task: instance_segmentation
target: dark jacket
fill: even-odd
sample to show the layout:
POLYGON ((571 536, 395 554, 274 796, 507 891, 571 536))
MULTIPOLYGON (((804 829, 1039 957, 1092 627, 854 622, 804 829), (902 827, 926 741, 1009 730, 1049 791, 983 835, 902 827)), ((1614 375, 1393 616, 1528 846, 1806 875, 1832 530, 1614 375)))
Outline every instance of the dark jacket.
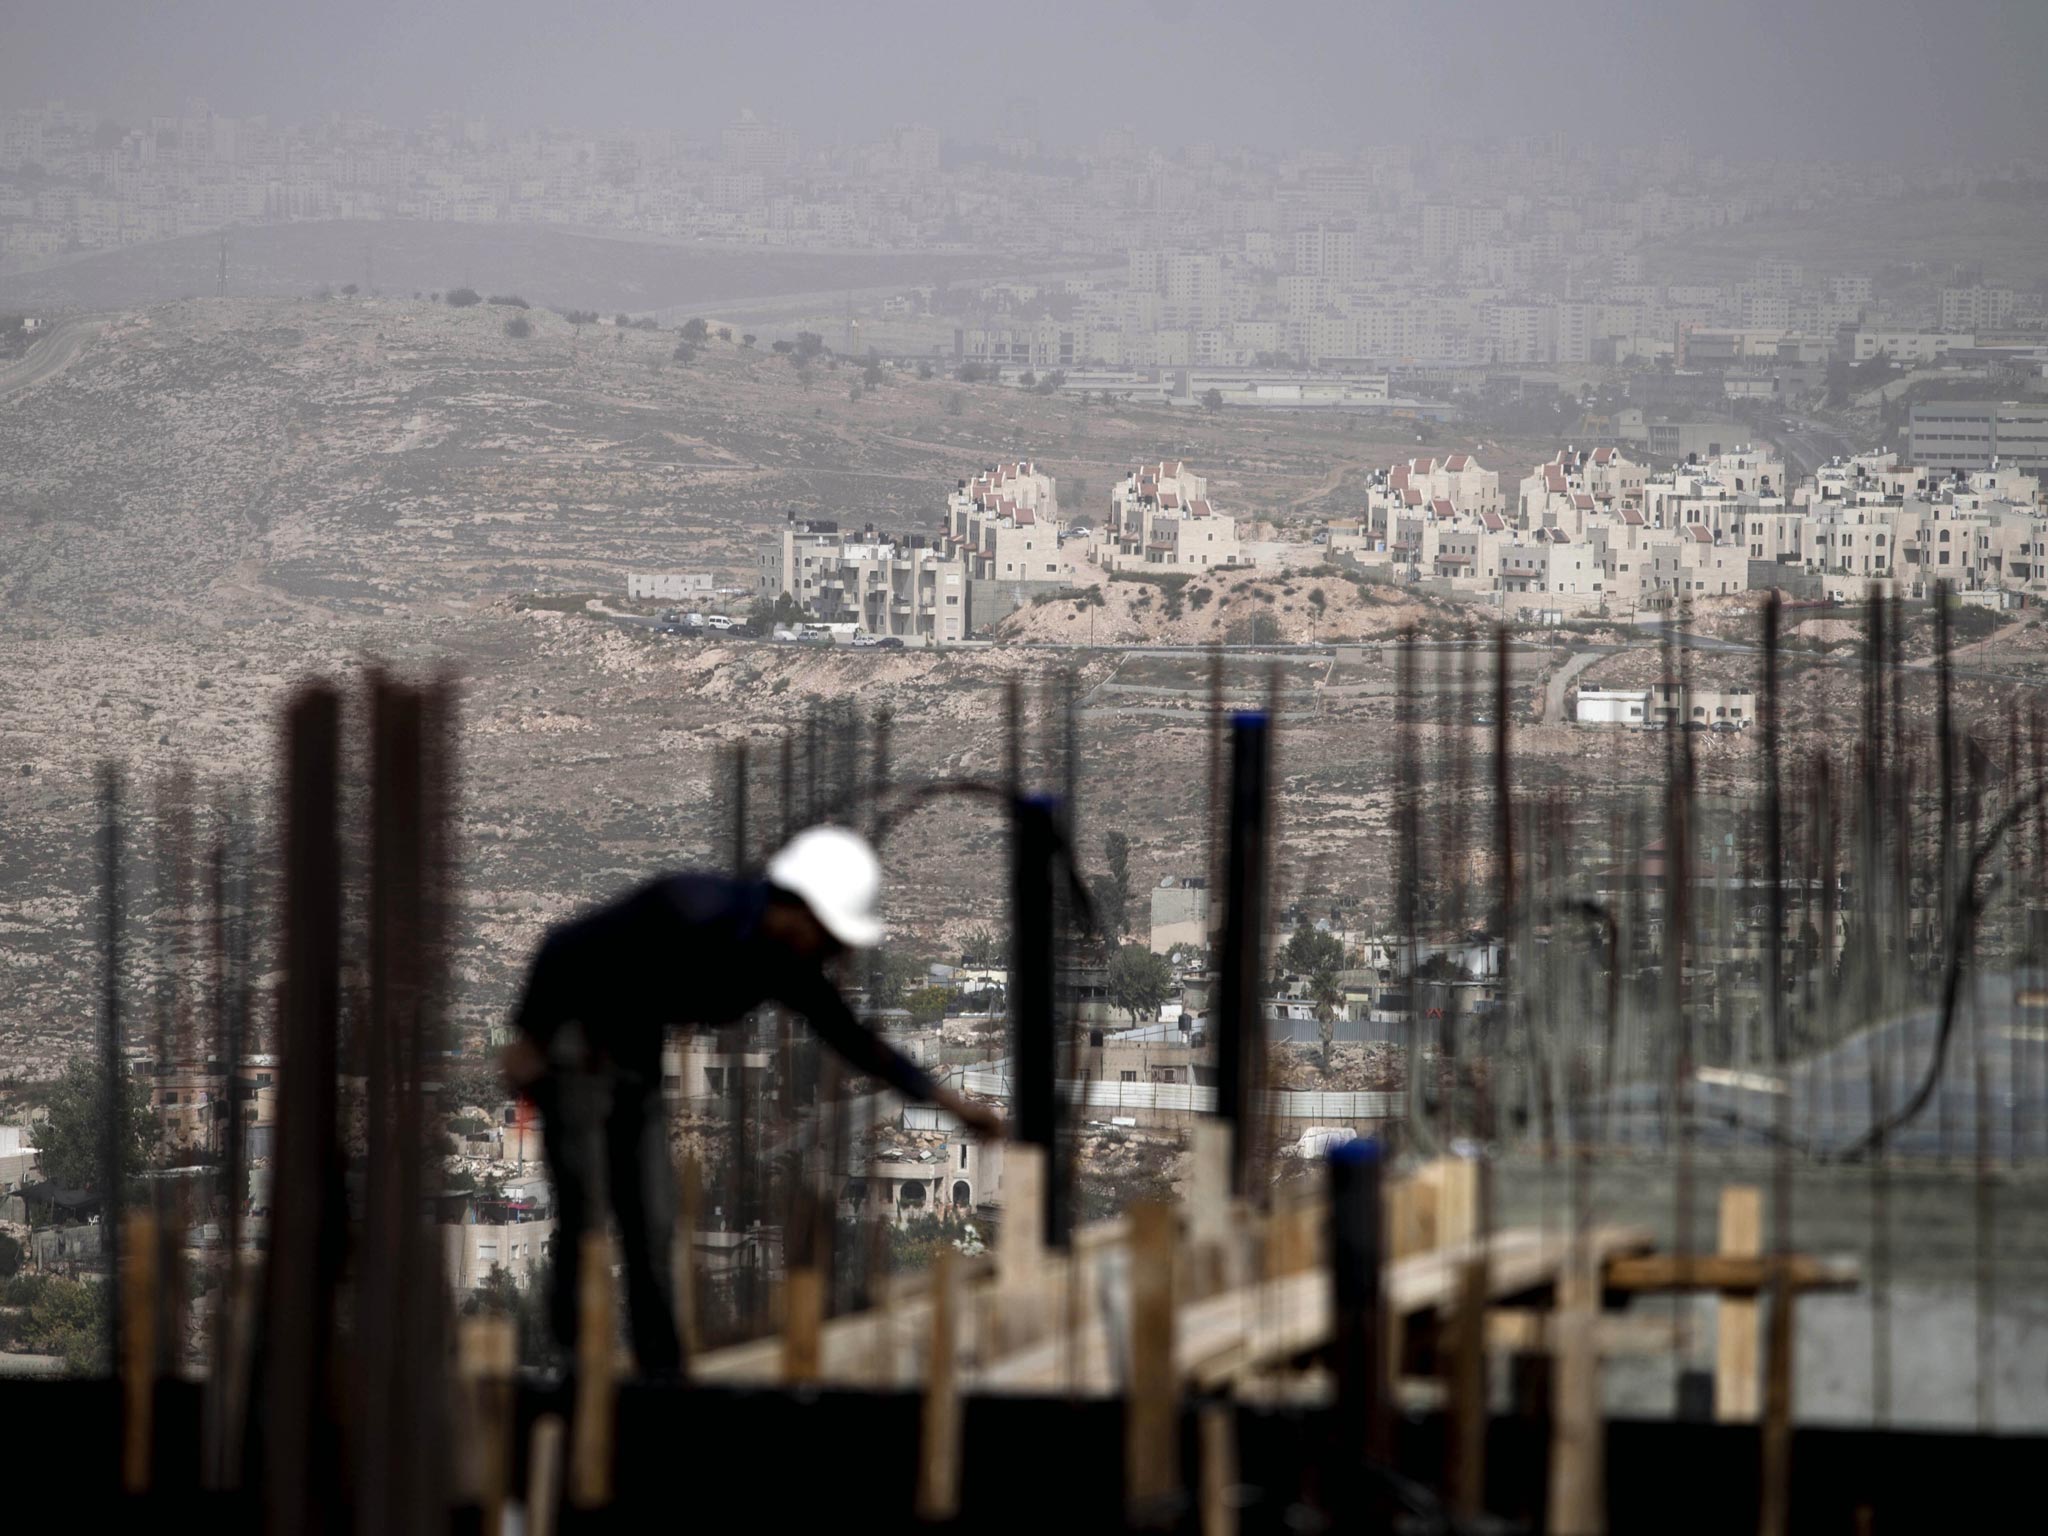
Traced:
POLYGON ((929 1099, 934 1086, 927 1074, 860 1024, 818 964, 794 955, 761 932, 761 916, 778 893, 764 882, 701 874, 663 875, 615 901, 550 930, 536 956, 516 1016, 517 1026, 546 1052, 561 1027, 573 1020, 581 1025, 587 1042, 625 1069, 652 1076, 658 1073, 661 1042, 667 1025, 717 1028, 739 1022, 761 1004, 774 1002, 803 1015, 820 1038, 852 1066, 914 1099, 929 1099))

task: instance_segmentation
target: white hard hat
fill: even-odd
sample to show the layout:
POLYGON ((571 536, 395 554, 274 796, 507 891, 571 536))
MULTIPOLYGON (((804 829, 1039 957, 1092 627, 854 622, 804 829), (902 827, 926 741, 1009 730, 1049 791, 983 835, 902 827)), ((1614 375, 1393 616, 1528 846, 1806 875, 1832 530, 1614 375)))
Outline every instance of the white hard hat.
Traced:
POLYGON ((816 826, 800 832, 778 851, 767 865, 767 879, 775 886, 802 899, 826 931, 847 948, 868 948, 879 941, 885 928, 877 910, 881 878, 880 862, 866 840, 852 831, 836 826, 816 826))

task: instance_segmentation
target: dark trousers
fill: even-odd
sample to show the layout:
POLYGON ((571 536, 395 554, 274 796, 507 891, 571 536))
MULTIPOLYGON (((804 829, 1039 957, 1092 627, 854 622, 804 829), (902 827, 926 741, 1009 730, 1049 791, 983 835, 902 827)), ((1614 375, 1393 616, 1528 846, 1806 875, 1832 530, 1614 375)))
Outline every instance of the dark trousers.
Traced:
POLYGON ((673 1374, 681 1368, 681 1348, 675 1323, 671 1255, 675 1218, 674 1190, 658 1074, 613 1068, 588 1073, 556 1071, 535 1095, 543 1116, 543 1138, 553 1183, 557 1224, 550 1314, 555 1338, 573 1360, 579 1328, 582 1239, 603 1217, 608 1202, 618 1228, 635 1358, 643 1375, 673 1374))

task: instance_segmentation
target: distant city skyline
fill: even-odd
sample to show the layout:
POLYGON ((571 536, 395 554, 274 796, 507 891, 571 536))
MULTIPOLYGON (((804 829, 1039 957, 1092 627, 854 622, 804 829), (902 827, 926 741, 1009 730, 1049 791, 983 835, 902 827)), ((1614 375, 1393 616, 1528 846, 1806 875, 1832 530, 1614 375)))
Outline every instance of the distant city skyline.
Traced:
POLYGON ((298 7, 243 0, 195 0, 167 7, 127 0, 27 1, 14 7, 0 64, 0 111, 58 97, 132 123, 202 97, 219 113, 289 122, 354 111, 412 127, 439 110, 484 116, 507 130, 548 127, 600 134, 649 129, 711 138, 744 107, 791 125, 809 145, 876 138, 899 122, 926 122, 954 141, 983 141, 1008 128, 1058 146, 1084 143, 1127 123, 1148 143, 1313 148, 1561 132, 1587 143, 1683 139, 1701 153, 1753 158, 2006 160, 2048 153, 2048 8, 1975 0, 1936 6, 1897 0, 1821 0, 1796 8, 1686 0, 1654 11, 1604 0, 1538 7, 1483 0, 1461 5, 1305 6, 1251 11, 1198 0, 1050 0, 1027 13, 899 0, 834 11, 776 4, 684 12, 620 0, 563 8, 520 0, 298 7))

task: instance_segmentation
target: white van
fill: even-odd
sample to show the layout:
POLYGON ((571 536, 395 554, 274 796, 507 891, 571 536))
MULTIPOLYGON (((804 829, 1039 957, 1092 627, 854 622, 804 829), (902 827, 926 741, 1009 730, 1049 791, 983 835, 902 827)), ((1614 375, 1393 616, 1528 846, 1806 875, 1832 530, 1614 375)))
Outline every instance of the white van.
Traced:
POLYGON ((735 627, 735 621, 725 614, 711 614, 704 617, 704 623, 706 627, 717 630, 729 630, 735 627))

